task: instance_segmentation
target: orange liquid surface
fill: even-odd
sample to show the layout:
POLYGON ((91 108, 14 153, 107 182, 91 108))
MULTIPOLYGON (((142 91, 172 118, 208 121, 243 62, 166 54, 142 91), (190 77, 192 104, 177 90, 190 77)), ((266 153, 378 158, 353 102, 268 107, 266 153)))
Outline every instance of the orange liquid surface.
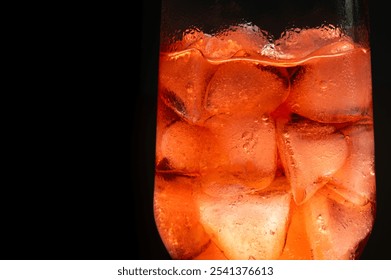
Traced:
POLYGON ((370 52, 334 30, 309 29, 271 45, 259 35, 238 28, 219 37, 195 33, 178 42, 173 52, 161 53, 160 57, 154 205, 155 220, 162 239, 172 259, 358 259, 373 226, 375 211, 375 179, 370 52))

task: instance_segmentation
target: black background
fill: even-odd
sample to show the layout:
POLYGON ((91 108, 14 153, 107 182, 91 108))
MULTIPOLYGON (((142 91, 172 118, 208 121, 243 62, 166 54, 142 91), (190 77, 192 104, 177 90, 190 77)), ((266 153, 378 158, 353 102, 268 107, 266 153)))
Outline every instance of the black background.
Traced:
MULTIPOLYGON (((134 6, 96 7, 83 7, 79 13, 72 10, 60 19, 63 23, 43 33, 45 50, 39 58, 47 57, 45 64, 38 58, 34 65, 44 66, 45 71, 34 76, 25 87, 29 97, 24 105, 27 112, 13 128, 11 142, 15 142, 13 146, 5 146, 11 155, 4 172, 9 180, 4 180, 0 200, 0 224, 1 238, 0 259, 120 259, 124 260, 141 259, 169 259, 155 227, 152 208, 157 79, 157 69, 159 38, 160 2, 155 0, 146 0, 134 6), (51 55, 43 55, 52 48, 51 55), (42 90, 49 95, 39 95, 42 90), (34 85, 33 80, 41 81, 34 85), (56 39, 53 34, 60 34, 56 39)), ((386 48, 390 49, 388 40, 390 24, 382 1, 370 1, 370 35, 372 54, 372 68, 376 149, 377 215, 374 228, 361 259, 390 259, 391 238, 391 182, 387 164, 390 157, 390 113, 387 107, 391 90, 386 83, 387 63, 386 48)), ((44 21, 45 28, 51 25, 44 21)))

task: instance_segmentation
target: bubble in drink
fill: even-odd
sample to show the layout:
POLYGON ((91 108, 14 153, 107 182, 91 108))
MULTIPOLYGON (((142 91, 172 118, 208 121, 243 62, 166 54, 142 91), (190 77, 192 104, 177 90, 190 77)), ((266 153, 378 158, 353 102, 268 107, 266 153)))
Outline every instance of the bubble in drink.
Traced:
POLYGON ((241 25, 232 27, 215 34, 206 34, 198 30, 188 30, 181 41, 175 42, 170 49, 171 53, 162 52, 160 60, 156 149, 156 172, 154 206, 156 224, 165 246, 173 259, 358 259, 373 226, 376 203, 370 57, 369 49, 356 44, 341 30, 332 26, 301 30, 290 30, 274 41, 256 26, 241 25))

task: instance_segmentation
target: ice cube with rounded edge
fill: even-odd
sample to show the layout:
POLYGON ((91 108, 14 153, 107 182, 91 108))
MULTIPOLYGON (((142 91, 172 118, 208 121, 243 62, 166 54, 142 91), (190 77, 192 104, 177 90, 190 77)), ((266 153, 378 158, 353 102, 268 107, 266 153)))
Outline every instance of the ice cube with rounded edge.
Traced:
POLYGON ((217 144, 214 149, 214 153, 219 155, 214 158, 214 162, 209 165, 214 167, 210 170, 208 180, 214 176, 216 181, 224 180, 228 185, 237 182, 244 182, 245 184, 254 188, 263 188, 269 185, 273 180, 276 171, 277 163, 277 151, 274 121, 267 115, 252 116, 251 114, 238 116, 230 115, 217 115, 207 120, 204 125, 213 134, 217 144))
POLYGON ((242 24, 230 27, 220 31, 212 36, 208 34, 196 37, 194 33, 190 38, 197 38, 193 43, 188 46, 188 48, 195 48, 201 50, 205 57, 215 59, 224 59, 241 56, 246 57, 250 55, 258 53, 264 45, 268 43, 267 33, 255 25, 249 24, 242 24))
POLYGON ((197 200, 200 212, 200 220, 205 230, 210 236, 212 240, 228 259, 248 260, 249 259, 275 259, 280 255, 283 248, 286 234, 290 202, 291 198, 288 182, 285 180, 277 180, 268 188, 253 194, 242 194, 226 197, 223 199, 200 192, 197 200), (278 191, 272 191, 276 187, 278 191))
POLYGON ((332 43, 337 42, 341 40, 347 40, 347 38, 340 29, 335 27, 331 25, 324 25, 317 28, 313 28, 305 29, 295 28, 289 29, 282 33, 280 38, 274 42, 276 53, 278 53, 278 58, 297 60, 301 59, 306 57, 317 50, 323 47, 332 43))
POLYGON ((339 123, 357 120, 370 114, 372 102, 371 72, 370 55, 369 51, 352 45, 352 43, 345 41, 340 41, 317 51, 317 55, 311 59, 302 64, 302 67, 291 77, 291 92, 286 101, 292 111, 307 118, 320 122, 330 123, 331 122, 339 123), (347 50, 340 53, 337 50, 347 50))
POLYGON ((325 185, 331 178, 344 164, 348 154, 348 147, 344 135, 338 131, 333 125, 314 122, 306 119, 300 119, 296 121, 277 120, 277 138, 279 154, 286 174, 290 182, 294 199, 297 204, 301 204, 310 199, 317 190, 325 185))
POLYGON ((159 94, 167 105, 173 109, 176 113, 189 122, 196 123, 200 121, 203 117, 203 110, 202 106, 206 88, 212 74, 214 66, 207 62, 201 53, 197 50, 190 50, 172 55, 163 54, 160 58, 159 71, 159 94))
POLYGON ((167 106, 161 98, 158 98, 157 103, 157 112, 156 133, 156 159, 160 160, 162 159, 162 155, 161 148, 162 138, 169 126, 180 119, 180 118, 171 108, 167 106))
POLYGON ((279 105, 285 101, 289 93, 289 83, 287 78, 280 73, 272 71, 267 67, 264 67, 256 63, 243 61, 232 61, 220 65, 211 79, 207 89, 207 94, 205 102, 205 108, 211 115, 222 114, 239 114, 251 112, 255 115, 260 115, 274 111, 279 105))
POLYGON ((207 248, 210 240, 199 221, 199 212, 194 202, 193 190, 197 185, 196 179, 178 176, 174 178, 167 179, 163 176, 157 175, 155 179, 154 206, 154 215, 158 230, 165 246, 173 259, 190 259, 198 255, 207 248))
POLYGON ((349 155, 345 164, 331 177, 333 178, 329 186, 346 199, 356 204, 361 205, 368 203, 368 201, 374 202, 376 190, 375 185, 374 154, 374 137, 373 126, 371 123, 367 124, 362 124, 354 124, 341 130, 346 136, 349 149, 349 155))
POLYGON ((360 206, 354 204, 346 200, 327 187, 320 190, 304 205, 306 215, 305 222, 307 232, 312 249, 314 259, 328 259, 332 260, 345 259, 357 259, 360 255, 367 237, 371 232, 374 220, 374 205, 370 203, 360 206))
POLYGON ((161 137, 161 142, 157 144, 157 151, 156 158, 157 168, 160 168, 159 163, 166 162, 164 169, 169 169, 179 171, 186 173, 200 174, 214 159, 214 150, 216 146, 214 136, 206 128, 189 124, 182 120, 174 123, 169 126, 161 137))

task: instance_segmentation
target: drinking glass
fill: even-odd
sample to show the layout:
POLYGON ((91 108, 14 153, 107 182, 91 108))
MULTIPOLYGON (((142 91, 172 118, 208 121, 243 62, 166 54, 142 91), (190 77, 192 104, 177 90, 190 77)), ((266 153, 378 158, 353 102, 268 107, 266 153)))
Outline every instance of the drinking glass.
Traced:
POLYGON ((375 218, 376 200, 371 68, 367 2, 359 0, 306 0, 300 1, 220 0, 162 0, 159 61, 154 200, 154 215, 159 234, 172 259, 359 259, 372 230, 375 218))

